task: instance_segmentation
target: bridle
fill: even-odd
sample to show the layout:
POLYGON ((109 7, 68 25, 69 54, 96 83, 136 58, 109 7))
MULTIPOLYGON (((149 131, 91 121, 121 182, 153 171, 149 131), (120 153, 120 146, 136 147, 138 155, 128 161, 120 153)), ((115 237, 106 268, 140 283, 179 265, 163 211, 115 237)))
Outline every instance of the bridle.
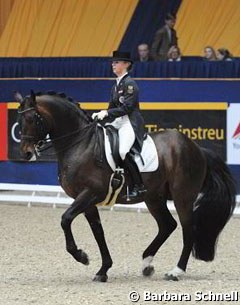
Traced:
POLYGON ((38 143, 34 145, 35 152, 38 157, 40 154, 40 149, 46 142, 50 142, 50 139, 46 137, 48 133, 47 126, 46 122, 41 115, 37 112, 36 108, 32 107, 29 107, 29 108, 22 110, 18 109, 18 123, 21 130, 21 124, 20 120, 22 115, 23 114, 32 110, 34 110, 35 111, 34 116, 34 121, 37 133, 37 136, 33 136, 29 135, 21 134, 21 139, 25 140, 29 140, 33 142, 37 142, 38 143))
MULTIPOLYGON (((80 128, 72 132, 59 137, 51 138, 47 137, 48 133, 46 120, 37 112, 36 108, 32 107, 22 110, 18 110, 18 116, 19 114, 18 122, 21 129, 20 119, 22 114, 32 110, 35 110, 34 119, 35 117, 35 125, 37 130, 37 134, 36 138, 35 136, 21 134, 21 139, 24 139, 29 140, 33 142, 37 142, 38 143, 34 144, 35 155, 40 156, 42 152, 47 150, 51 148, 52 146, 52 142, 56 142, 63 139, 66 139, 72 136, 77 134, 82 133, 83 135, 79 140, 67 146, 63 146, 65 147, 57 152, 68 150, 66 149, 68 149, 74 146, 79 143, 84 139, 87 134, 85 131, 90 127, 87 124, 84 128, 80 128)), ((95 125, 96 129, 98 124, 96 120, 93 120, 90 124, 93 128, 95 125)), ((52 154, 48 154, 48 156, 56 155, 54 154, 56 153, 52 154)))
POLYGON ((33 107, 28 108, 27 109, 20 111, 18 108, 18 114, 21 114, 27 112, 31 110, 35 110, 35 108, 33 107))

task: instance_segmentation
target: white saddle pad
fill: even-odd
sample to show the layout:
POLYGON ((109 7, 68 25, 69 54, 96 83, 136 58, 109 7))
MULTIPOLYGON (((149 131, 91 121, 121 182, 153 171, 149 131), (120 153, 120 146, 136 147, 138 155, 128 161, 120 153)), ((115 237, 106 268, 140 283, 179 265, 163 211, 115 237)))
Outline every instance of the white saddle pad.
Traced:
MULTIPOLYGON (((157 152, 157 150, 154 142, 151 137, 148 134, 147 137, 143 144, 141 155, 144 162, 144 165, 143 163, 140 156, 136 155, 135 157, 135 161, 138 166, 140 172, 151 172, 157 170, 159 163, 157 152)), ((111 148, 108 136, 105 129, 104 130, 105 154, 108 162, 113 171, 116 169, 116 165, 112 156, 111 148)))

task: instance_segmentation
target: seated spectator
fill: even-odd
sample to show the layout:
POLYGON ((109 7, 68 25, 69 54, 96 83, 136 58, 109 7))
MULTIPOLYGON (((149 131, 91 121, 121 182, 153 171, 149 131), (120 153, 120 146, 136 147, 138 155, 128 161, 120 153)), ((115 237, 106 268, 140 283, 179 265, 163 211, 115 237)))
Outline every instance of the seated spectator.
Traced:
POLYGON ((178 44, 178 40, 177 36, 176 31, 174 28, 174 26, 176 22, 176 18, 175 16, 171 14, 167 14, 166 18, 165 19, 165 25, 156 32, 152 45, 151 52, 152 55, 154 60, 167 60, 167 54, 170 47, 175 45, 176 47, 178 44))
POLYGON ((180 50, 177 46, 173 46, 169 49, 168 54, 168 61, 181 61, 181 54, 180 50))
POLYGON ((142 62, 152 61, 152 57, 150 56, 150 52, 148 44, 143 43, 143 44, 138 45, 138 57, 137 61, 138 59, 141 63, 142 62))
POLYGON ((218 49, 216 53, 217 59, 217 60, 222 61, 231 61, 233 60, 233 56, 232 55, 229 51, 230 50, 223 48, 219 48, 221 49, 218 49))
POLYGON ((212 49, 214 48, 210 46, 206 46, 204 49, 204 60, 209 61, 213 61, 217 60, 216 54, 214 49, 212 49))

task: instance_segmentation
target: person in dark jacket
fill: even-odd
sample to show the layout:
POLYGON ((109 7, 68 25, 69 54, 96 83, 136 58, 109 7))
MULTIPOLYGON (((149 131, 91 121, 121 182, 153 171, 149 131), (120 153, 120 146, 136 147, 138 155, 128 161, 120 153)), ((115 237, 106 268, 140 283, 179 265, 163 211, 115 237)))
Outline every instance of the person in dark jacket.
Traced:
POLYGON ((144 43, 140 44, 139 44, 137 49, 138 53, 137 60, 141 62, 148 62, 153 60, 153 59, 150 54, 150 50, 148 44, 144 43))
POLYGON ((129 173, 132 179, 133 183, 129 193, 129 197, 132 198, 139 196, 146 192, 138 167, 129 152, 132 148, 139 153, 141 152, 145 132, 144 127, 144 121, 139 108, 139 89, 135 81, 129 76, 128 72, 131 68, 133 63, 129 52, 114 51, 112 59, 112 68, 114 73, 117 77, 116 82, 112 88, 110 98, 109 106, 107 110, 103 110, 97 113, 93 113, 92 117, 100 120, 104 120, 105 124, 110 124, 118 130, 119 138, 119 152, 120 156, 123 161, 124 167, 129 173))
POLYGON ((168 59, 167 55, 169 50, 172 46, 178 46, 178 40, 177 36, 176 31, 174 28, 174 26, 176 22, 176 18, 175 16, 171 14, 167 14, 166 18, 165 19, 165 25, 156 32, 152 45, 151 50, 151 54, 154 60, 158 61, 161 60, 166 60, 168 59))

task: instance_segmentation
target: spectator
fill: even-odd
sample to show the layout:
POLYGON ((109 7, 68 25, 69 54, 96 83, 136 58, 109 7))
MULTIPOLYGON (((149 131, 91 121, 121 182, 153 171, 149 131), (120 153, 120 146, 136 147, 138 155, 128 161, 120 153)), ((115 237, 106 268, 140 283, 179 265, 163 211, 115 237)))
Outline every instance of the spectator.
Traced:
POLYGON ((210 46, 206 46, 204 49, 204 60, 209 61, 213 61, 217 60, 216 54, 214 49, 212 49, 214 48, 210 46))
POLYGON ((150 52, 148 44, 143 43, 143 44, 138 45, 138 58, 137 60, 141 61, 139 62, 144 62, 151 61, 152 59, 151 55, 150 57, 150 52))
POLYGON ((231 61, 233 60, 233 56, 232 55, 229 51, 230 50, 223 48, 219 48, 221 49, 218 49, 216 53, 217 59, 217 60, 222 61, 231 61))
POLYGON ((168 61, 172 61, 170 62, 177 61, 181 61, 181 54, 180 50, 177 46, 173 46, 169 49, 168 54, 168 61))
POLYGON ((176 22, 176 18, 175 16, 171 14, 167 14, 166 18, 165 19, 165 25, 156 32, 152 46, 151 50, 151 54, 152 54, 154 60, 168 60, 167 55, 169 50, 171 46, 178 46, 178 40, 176 32, 174 28, 174 26, 176 22))

